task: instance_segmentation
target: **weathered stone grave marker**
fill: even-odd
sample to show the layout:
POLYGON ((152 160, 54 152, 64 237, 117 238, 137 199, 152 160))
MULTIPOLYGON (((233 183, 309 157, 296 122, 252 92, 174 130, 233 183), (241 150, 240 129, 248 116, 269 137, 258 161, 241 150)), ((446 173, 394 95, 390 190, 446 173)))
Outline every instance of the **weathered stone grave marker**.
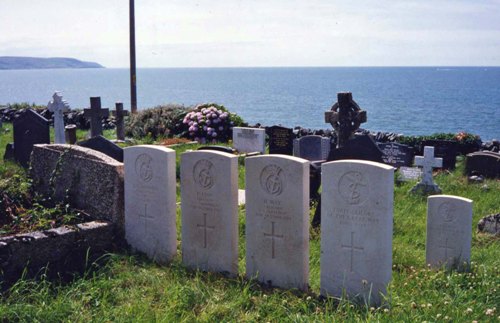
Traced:
POLYGON ((379 304, 392 275, 392 239, 393 217, 393 183, 394 174, 393 167, 384 164, 367 161, 353 160, 341 160, 322 164, 322 180, 323 186, 321 244, 321 294, 342 297, 344 290, 349 298, 359 298, 370 304, 379 304))
POLYGON ((345 143, 343 147, 337 148, 332 149, 328 157, 329 161, 337 160, 350 159, 354 159, 372 161, 382 163, 383 161, 383 152, 379 148, 373 139, 368 135, 356 135, 345 143))
POLYGON ((117 160, 118 161, 123 162, 123 148, 122 148, 104 137, 102 135, 98 135, 87 140, 77 143, 77 145, 99 151, 117 160))
POLYGON ((55 137, 55 144, 66 144, 65 138, 64 123, 64 112, 69 111, 69 106, 67 101, 63 100, 60 92, 55 92, 53 95, 53 100, 49 102, 47 107, 49 111, 53 112, 54 123, 55 137))
POLYGON ((189 267, 209 271, 223 272, 232 275, 237 275, 238 271, 238 156, 231 154, 209 150, 188 152, 181 155, 181 198, 182 220, 182 253, 183 263, 189 267))
POLYGON ((31 109, 28 109, 13 121, 14 135, 14 159, 24 167, 29 167, 30 156, 33 149, 33 145, 38 144, 50 144, 50 138, 49 121, 31 109))
POLYGON ((140 145, 124 148, 125 186, 125 238, 132 248, 145 253, 152 259, 160 263, 166 263, 172 260, 176 253, 177 238, 176 233, 176 166, 175 151, 165 147, 149 145, 140 145))
POLYGON ((101 109, 101 97, 91 97, 90 100, 91 105, 90 109, 84 109, 84 117, 90 118, 91 132, 90 136, 93 137, 100 135, 102 135, 102 118, 107 118, 109 115, 109 109, 101 109))
POLYGON ((293 140, 293 153, 295 157, 306 159, 310 161, 315 161, 326 160, 329 154, 331 145, 329 138, 316 135, 309 135, 293 140))
POLYGON ((120 102, 116 102, 115 107, 116 110, 112 113, 115 115, 115 122, 116 128, 117 140, 122 141, 126 140, 125 139, 125 132, 124 121, 124 117, 129 115, 129 111, 123 109, 123 103, 120 102))
POLYGON ((258 152, 262 154, 265 152, 265 129, 253 128, 237 127, 233 127, 233 146, 238 152, 243 153, 247 153, 258 152))
POLYGON ((330 111, 325 112, 325 122, 332 125, 337 135, 337 148, 341 148, 346 144, 348 140, 352 138, 356 129, 358 129, 361 123, 365 123, 367 119, 366 111, 362 110, 356 102, 352 98, 352 92, 341 92, 337 94, 338 100, 332 107, 330 111))
POLYGON ((309 265, 309 162, 303 159, 282 155, 268 155, 246 158, 246 277, 255 277, 261 282, 274 286, 285 288, 297 288, 306 291, 308 287, 309 265))
POLYGON ((400 174, 399 180, 402 181, 406 181, 417 180, 421 178, 422 174, 422 172, 421 168, 417 167, 411 167, 401 166, 399 169, 399 176, 400 174))
POLYGON ((465 168, 468 176, 472 175, 477 174, 490 178, 500 178, 500 153, 485 151, 484 151, 467 154, 466 159, 466 163, 465 168))
POLYGON ((443 266, 449 269, 462 269, 467 268, 470 259, 472 232, 472 200, 460 197, 448 195, 435 195, 428 197, 427 226, 426 255, 426 261, 432 268, 438 268, 443 266))
POLYGON ((438 185, 434 183, 433 178, 433 168, 442 167, 442 158, 434 158, 434 147, 425 146, 424 149, 424 156, 415 156, 415 166, 421 166, 423 173, 421 181, 414 186, 411 190, 411 192, 419 192, 425 194, 438 194, 442 192, 438 185))
POLYGON ((294 136, 293 129, 275 125, 266 129, 266 131, 269 137, 269 154, 276 154, 293 155, 293 142, 294 136))

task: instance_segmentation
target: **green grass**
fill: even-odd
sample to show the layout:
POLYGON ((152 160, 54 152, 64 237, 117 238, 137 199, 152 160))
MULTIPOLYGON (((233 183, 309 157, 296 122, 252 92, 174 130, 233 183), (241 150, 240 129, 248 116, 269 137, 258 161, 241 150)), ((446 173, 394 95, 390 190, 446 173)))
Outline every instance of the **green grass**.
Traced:
MULTIPOLYGON (((245 258, 244 220, 245 210, 241 206, 239 214, 239 262, 240 276, 229 279, 218 274, 188 270, 182 266, 180 252, 169 266, 158 266, 142 256, 125 252, 107 255, 102 265, 69 283, 63 283, 45 280, 33 281, 26 279, 21 280, 0 298, 0 321, 41 321, 45 322, 66 321, 162 321, 167 322, 188 321, 262 321, 267 322, 294 321, 360 321, 405 322, 410 321, 447 322, 500 321, 500 239, 477 233, 473 227, 471 271, 465 273, 431 270, 425 266, 426 199, 407 193, 414 183, 395 184, 393 251, 393 278, 388 288, 388 307, 375 309, 356 305, 346 300, 319 298, 319 231, 311 229, 310 258, 310 292, 304 293, 294 290, 271 289, 244 278, 245 258)), ((462 175, 463 165, 460 161, 458 169, 450 173, 442 172, 435 178, 445 194, 459 195, 473 200, 473 226, 482 216, 500 212, 500 181, 488 180, 484 184, 468 184, 462 175)), ((181 146, 176 148, 178 159, 181 152, 195 147, 181 146)), ((178 233, 180 239, 180 210, 178 210, 178 233)), ((244 169, 240 163, 240 177, 244 177, 244 169)))

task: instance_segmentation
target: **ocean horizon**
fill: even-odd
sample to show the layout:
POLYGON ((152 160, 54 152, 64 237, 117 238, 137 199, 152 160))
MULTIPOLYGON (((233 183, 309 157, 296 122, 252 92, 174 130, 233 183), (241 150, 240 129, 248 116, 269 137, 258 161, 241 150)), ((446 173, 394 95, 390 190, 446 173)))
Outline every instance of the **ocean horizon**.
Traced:
MULTIPOLYGON (((139 109, 170 103, 181 104, 188 106, 210 102, 221 104, 239 115, 250 124, 260 123, 267 126, 278 124, 289 127, 298 126, 315 129, 327 129, 332 127, 324 122, 324 113, 337 101, 337 92, 352 91, 354 99, 362 109, 367 110, 368 122, 360 127, 374 131, 383 131, 401 133, 407 135, 419 135, 443 132, 457 133, 463 131, 479 135, 484 141, 500 137, 500 66, 459 66, 391 67, 372 66, 368 67, 225 67, 137 68, 137 88, 139 109)), ((0 105, 23 102, 47 105, 54 91, 61 91, 71 108, 84 108, 89 106, 91 96, 101 96, 103 107, 114 109, 114 102, 123 102, 126 109, 130 108, 129 68, 105 68, 96 69, 0 70, 0 105)))

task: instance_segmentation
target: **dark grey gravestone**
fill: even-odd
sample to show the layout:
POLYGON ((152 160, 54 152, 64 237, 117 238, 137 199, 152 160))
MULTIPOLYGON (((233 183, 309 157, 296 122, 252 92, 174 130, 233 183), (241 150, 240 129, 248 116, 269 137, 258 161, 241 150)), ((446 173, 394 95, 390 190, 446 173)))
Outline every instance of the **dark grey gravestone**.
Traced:
POLYGON ((8 143, 5 148, 4 159, 4 161, 11 161, 15 160, 14 155, 14 143, 8 143))
POLYGON ((316 135, 310 135, 308 136, 304 136, 300 138, 293 141, 293 155, 298 157, 312 161, 326 160, 328 156, 330 149, 330 140, 329 138, 316 135))
POLYGON ((103 137, 103 136, 99 135, 99 136, 91 138, 87 140, 77 143, 77 145, 95 150, 101 152, 118 161, 123 163, 123 149, 114 143, 103 137))
POLYGON ((476 152, 466 155, 466 164, 465 166, 467 175, 481 175, 488 178, 500 178, 500 153, 481 151, 483 152, 476 152))
POLYGON ((456 141, 444 140, 426 140, 422 142, 421 147, 429 146, 433 146, 435 153, 435 157, 442 158, 443 160, 443 169, 455 169, 456 161, 456 157, 458 153, 458 144, 456 141))
POLYGON ((377 146, 375 142, 370 136, 366 135, 360 135, 356 136, 345 143, 344 147, 332 149, 328 158, 329 161, 348 159, 354 159, 371 161, 383 163, 383 158, 382 160, 383 153, 377 146))
POLYGON ((101 109, 101 97, 91 97, 90 99, 91 105, 90 109, 84 109, 84 115, 86 118, 90 118, 91 132, 91 137, 95 137, 101 135, 102 135, 102 119, 109 117, 109 109, 101 109))
POLYGON ((197 150, 211 150, 233 154, 235 153, 235 149, 231 148, 232 147, 213 145, 209 145, 211 146, 203 146, 198 148, 197 150))
POLYGON ((30 157, 34 144, 50 144, 49 121, 31 109, 28 109, 13 121, 14 135, 14 159, 24 167, 28 167, 29 165, 30 157))
POLYGON ((387 143, 377 143, 378 148, 383 152, 382 158, 384 163, 392 166, 398 168, 402 166, 412 166, 413 162, 414 155, 413 148, 407 145, 396 143, 389 142, 387 143))
POLYGON ((293 155, 293 141, 294 137, 293 129, 288 128, 274 125, 276 126, 267 127, 266 132, 269 137, 269 154, 276 154, 293 155))
POLYGON ((115 105, 116 109, 113 113, 115 116, 115 121, 116 129, 117 139, 122 141, 125 140, 124 118, 124 117, 129 115, 129 111, 123 110, 123 103, 119 102, 118 101, 115 105))

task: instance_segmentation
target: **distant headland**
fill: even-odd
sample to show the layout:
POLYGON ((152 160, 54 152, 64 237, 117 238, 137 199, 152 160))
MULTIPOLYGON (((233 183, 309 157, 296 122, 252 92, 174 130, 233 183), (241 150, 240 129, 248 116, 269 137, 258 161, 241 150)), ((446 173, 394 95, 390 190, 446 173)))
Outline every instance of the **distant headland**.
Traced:
POLYGON ((28 57, 10 56, 0 56, 0 70, 21 69, 43 69, 66 68, 104 68, 104 66, 94 62, 88 62, 82 61, 72 58, 57 57, 51 58, 28 57))

